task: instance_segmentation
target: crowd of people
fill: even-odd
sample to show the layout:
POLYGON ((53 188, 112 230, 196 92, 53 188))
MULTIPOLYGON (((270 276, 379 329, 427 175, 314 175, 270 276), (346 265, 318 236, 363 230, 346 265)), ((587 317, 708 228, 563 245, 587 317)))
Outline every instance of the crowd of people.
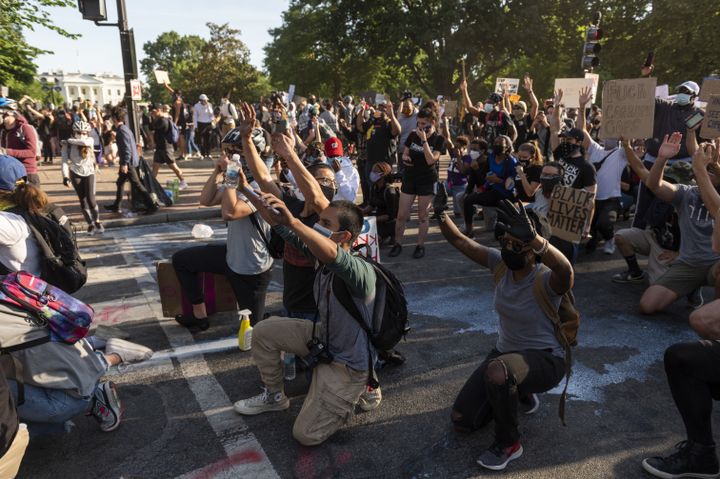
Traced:
MULTIPOLYGON (((496 285, 494 302, 499 318, 497 343, 461 389, 451 409, 451 422, 458 431, 474 431, 494 421, 494 441, 478 458, 480 466, 499 471, 523 454, 518 427, 519 410, 529 415, 539 409, 539 394, 556 387, 569 374, 577 324, 567 324, 567 306, 573 304, 574 265, 601 246, 605 255, 621 254, 628 268, 611 279, 618 283, 649 282, 637 305, 643 314, 653 314, 684 298, 693 309, 688 322, 701 341, 671 345, 665 353, 665 368, 673 398, 686 427, 687 438, 671 456, 644 459, 642 468, 658 477, 716 477, 720 472, 711 429, 711 409, 720 381, 714 368, 720 334, 720 301, 704 302, 703 287, 720 288, 717 267, 720 256, 720 227, 713 221, 720 210, 720 139, 700 138, 699 128, 687 128, 685 118, 701 110, 696 103, 701 88, 691 80, 678 85, 673 100, 656 99, 653 137, 602 139, 603 115, 589 88, 576 92, 557 91, 541 105, 529 76, 522 81, 528 101, 511 101, 509 91, 492 92, 482 102, 472 103, 464 78, 459 85, 464 107, 453 117, 444 116, 444 101, 421 101, 408 90, 399 96, 398 108, 387 98, 319 100, 312 95, 295 105, 278 92, 254 105, 222 99, 216 108, 204 94, 192 106, 170 85, 171 103, 143 109, 141 138, 135 139, 126 124, 125 107, 37 109, 27 100, 0 99, 0 269, 9 272, 22 270, 41 275, 33 234, 16 208, 38 215, 49 203, 36 174, 41 155, 44 168, 60 155, 64 183, 75 187, 89 234, 104 232, 94 191, 95 171, 102 164, 118 164, 117 198, 107 209, 118 212, 126 181, 148 214, 157 210, 159 200, 141 179, 144 162, 137 144, 153 151, 152 174, 165 164, 176 174, 182 188, 188 187, 177 161, 194 154, 213 161, 199 199, 202 206, 219 205, 228 229, 227 243, 184 248, 173 255, 172 264, 193 311, 175 317, 178 325, 196 333, 212 326, 197 275, 208 272, 226 275, 241 309, 250 309, 253 327, 252 355, 265 388, 260 394, 234 403, 237 414, 252 415, 288 409, 284 377, 288 367, 311 370, 311 386, 291 432, 301 445, 320 445, 345 424, 357 406, 366 411, 379 407, 383 397, 374 370, 378 360, 402 365, 404 358, 397 350, 377 348, 370 333, 381 325, 390 289, 387 277, 353 248, 367 215, 375 216, 379 241, 391 258, 401 256, 406 227, 416 203, 418 234, 412 258, 423 259, 430 222, 435 221, 445 239, 465 256, 491 271, 496 285), (579 241, 569 241, 554 234, 548 220, 551 193, 559 186, 582 191, 594 198, 579 241), (273 260, 282 259, 282 314, 264 313, 273 260), (473 222, 481 217, 500 247, 481 243, 473 222), (564 108, 564 99, 576 94, 579 108, 564 108), (616 231, 616 222, 631 217, 632 225, 616 231), (648 258, 647 272, 640 268, 638 254, 648 258), (442 156, 448 155, 447 172, 439 170, 442 156)), ((31 425, 31 435, 65 427, 78 412, 91 411, 106 432, 115 429, 121 420, 120 400, 113 383, 100 381, 109 365, 146 359, 152 352, 138 345, 97 335, 71 345, 51 343, 13 353, 25 366, 25 402, 16 407, 20 420, 31 425), (36 360, 42 347, 44 354, 67 357, 56 372, 36 360), (62 384, 47 385, 43 380, 50 372, 69 376, 62 384), (62 412, 46 414, 63 400, 62 412)), ((16 379, 9 378, 10 390, 17 401, 16 379)), ((643 67, 642 76, 652 75, 652 67, 643 67)))

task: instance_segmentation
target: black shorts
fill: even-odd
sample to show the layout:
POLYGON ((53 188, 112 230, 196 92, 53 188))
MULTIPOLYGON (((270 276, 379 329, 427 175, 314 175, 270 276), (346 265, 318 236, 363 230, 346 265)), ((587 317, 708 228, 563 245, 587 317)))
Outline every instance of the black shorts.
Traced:
POLYGON ((423 196, 433 196, 436 192, 436 180, 432 178, 409 178, 407 177, 403 179, 400 191, 403 193, 410 195, 423 196))
POLYGON ((156 149, 154 153, 153 162, 160 164, 174 164, 175 162, 170 151, 165 149, 156 149))

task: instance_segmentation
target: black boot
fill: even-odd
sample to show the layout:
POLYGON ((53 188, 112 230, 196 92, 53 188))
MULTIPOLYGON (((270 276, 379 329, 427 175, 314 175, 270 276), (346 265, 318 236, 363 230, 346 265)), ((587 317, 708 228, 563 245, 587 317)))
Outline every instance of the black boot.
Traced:
POLYGON ((667 457, 653 457, 644 459, 642 463, 643 468, 649 473, 657 477, 701 477, 715 477, 720 471, 715 445, 702 445, 688 440, 676 444, 677 452, 667 457))

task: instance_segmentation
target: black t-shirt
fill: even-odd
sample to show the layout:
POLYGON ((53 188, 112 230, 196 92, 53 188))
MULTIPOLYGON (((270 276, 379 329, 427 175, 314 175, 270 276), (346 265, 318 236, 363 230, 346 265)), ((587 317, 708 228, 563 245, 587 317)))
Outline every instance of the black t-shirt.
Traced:
MULTIPOLYGON (((409 180, 412 181, 422 180, 437 181, 438 175, 439 161, 429 166, 425 158, 424 149, 422 142, 414 130, 408 137, 404 145, 409 151, 409 156, 412 162, 413 166, 404 168, 403 177, 403 181, 409 180)), ((439 151, 441 155, 445 153, 445 139, 436 132, 435 132, 427 138, 428 145, 433 152, 439 151)))
POLYGON ((172 143, 168 143, 166 139, 166 135, 170 127, 170 120, 169 118, 158 116, 153 122, 150 127, 154 134, 154 138, 156 150, 171 150, 173 147, 172 143))
POLYGON ((374 184, 370 191, 369 205, 375 209, 374 215, 377 216, 388 215, 388 221, 396 220, 399 204, 399 193, 398 188, 386 182, 379 190, 374 184))
POLYGON ((496 137, 500 135, 509 135, 510 125, 511 120, 508 114, 502 111, 493 110, 490 114, 481 112, 479 118, 480 122, 484 125, 482 133, 482 137, 486 140, 489 145, 493 144, 496 137))
MULTIPOLYGON (((293 246, 286 242, 283 258, 283 305, 289 312, 312 313, 317 311, 317 307, 313 289, 316 270, 313 262, 293 246)), ((301 213, 306 203, 300 200, 293 195, 285 192, 282 197, 290 212, 304 224, 311 227, 318 219, 318 215, 314 214, 302 218, 301 213)))
MULTIPOLYGON (((540 182, 540 178, 542 169, 542 165, 523 165, 523 166, 528 183, 532 184, 534 182, 540 182)), ((526 193, 519 175, 516 175, 515 180, 515 185, 516 195, 519 200, 525 202, 533 202, 535 197, 527 197, 526 193)))
MULTIPOLYGON (((562 186, 570 186, 576 189, 582 189, 596 184, 596 171, 593 165, 582 156, 573 158, 556 160, 564 167, 564 173, 562 182, 562 186)), ((557 159, 559 156, 557 150, 554 155, 557 159)))
POLYGON ((392 134, 391 124, 389 119, 377 118, 371 118, 364 124, 364 134, 367 140, 366 144, 367 160, 369 165, 379 162, 386 162, 392 165, 395 163, 394 158, 391 159, 391 155, 395 152, 394 137, 392 134))
POLYGON ((513 120, 517 133, 517 137, 515 143, 515 148, 524 143, 529 141, 529 137, 530 131, 532 124, 532 120, 529 115, 525 115, 521 121, 513 120))

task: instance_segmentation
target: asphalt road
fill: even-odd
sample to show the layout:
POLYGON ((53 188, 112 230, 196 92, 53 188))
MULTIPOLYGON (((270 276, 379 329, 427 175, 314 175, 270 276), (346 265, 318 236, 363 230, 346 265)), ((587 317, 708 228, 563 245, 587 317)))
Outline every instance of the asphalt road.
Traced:
MULTIPOLYGON (((191 223, 170 224, 109 230, 104 237, 80 238, 81 251, 88 260, 90 280, 77 296, 96 307, 96 323, 116 326, 128 332, 133 340, 153 348, 157 353, 148 363, 110 372, 126 408, 123 423, 114 433, 101 433, 92 418, 76 417, 74 428, 65 436, 40 438, 30 443, 19 478, 261 478, 463 478, 493 476, 474 463, 482 450, 492 442, 492 426, 471 435, 455 434, 449 424, 449 410, 462 384, 494 344, 497 319, 492 307, 493 285, 489 273, 452 250, 433 227, 424 260, 411 259, 412 247, 406 247, 402 256, 385 262, 404 281, 412 315, 412 332, 398 348, 409 358, 405 366, 380 370, 384 400, 377 410, 360 414, 325 444, 311 449, 298 445, 291 436, 292 425, 302 403, 308 383, 302 374, 286 386, 292 404, 288 411, 243 418, 232 412, 232 402, 259 393, 261 382, 249 354, 236 348, 237 314, 216 314, 208 331, 192 336, 168 318, 161 318, 154 263, 180 248, 198 243, 190 237, 191 223)), ((625 265, 619 256, 605 256, 600 250, 578 263, 575 293, 582 320, 564 428, 557 416, 559 390, 543 394, 539 413, 520 420, 524 455, 500 474, 508 478, 644 478, 639 461, 648 454, 667 453, 683 436, 682 423, 672 403, 662 367, 663 350, 670 344, 695 337, 687 326, 688 307, 681 301, 667 313, 650 318, 637 315, 637 302, 643 286, 613 284, 609 278, 625 265)), ((276 263, 268 300, 270 313, 280 311, 281 267, 276 263)), ((224 226, 217 221, 215 241, 224 239, 224 226)), ((409 229, 409 242, 417 231, 409 229)))

